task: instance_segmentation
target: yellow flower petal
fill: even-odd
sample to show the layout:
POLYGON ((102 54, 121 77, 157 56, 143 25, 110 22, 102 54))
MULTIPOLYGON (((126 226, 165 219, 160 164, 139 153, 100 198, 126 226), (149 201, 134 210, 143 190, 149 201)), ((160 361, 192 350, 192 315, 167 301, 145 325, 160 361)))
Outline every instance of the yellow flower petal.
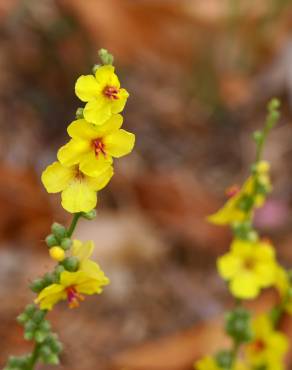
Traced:
POLYGON ((104 137, 104 144, 107 152, 114 157, 118 158, 127 154, 131 152, 134 146, 135 140, 135 135, 122 129, 119 130, 104 137))
POLYGON ((120 83, 118 78, 114 72, 114 66, 110 65, 106 65, 99 67, 96 71, 95 76, 97 83, 103 88, 106 86, 108 86, 120 88, 120 83))
POLYGON ((89 141, 96 138, 97 137, 97 133, 96 126, 91 123, 88 122, 84 119, 81 119, 74 121, 68 126, 67 131, 70 137, 74 139, 89 141))
POLYGON ((114 114, 101 126, 95 126, 97 131, 100 135, 100 136, 104 136, 111 133, 116 131, 119 130, 122 125, 123 121, 123 118, 121 114, 114 114))
POLYGON ((87 175, 93 177, 97 177, 103 174, 112 164, 112 158, 108 156, 106 157, 101 153, 99 153, 97 157, 92 150, 91 152, 83 156, 80 162, 80 170, 87 175))
POLYGON ((102 173, 97 177, 87 177, 87 179, 86 180, 89 188, 95 191, 98 191, 104 188, 108 183, 113 175, 113 169, 112 167, 108 167, 107 170, 102 173))
POLYGON ((76 288, 77 292, 89 295, 98 294, 99 294, 102 292, 104 284, 100 283, 98 280, 92 279, 93 280, 88 280, 76 286, 76 288))
POLYGON ((66 294, 62 285, 58 284, 53 284, 43 289, 38 296, 35 301, 36 304, 39 304, 41 309, 44 310, 51 310, 55 304, 62 300, 66 299, 66 294))
POLYGON ((47 192, 52 193, 56 193, 61 191, 65 189, 74 176, 74 169, 65 167, 63 166, 58 162, 54 162, 53 164, 49 165, 46 169, 42 174, 41 180, 47 191, 47 192))
POLYGON ((86 153, 91 150, 91 148, 88 141, 83 140, 75 140, 71 139, 67 144, 60 148, 57 154, 58 160, 63 164, 67 166, 71 166, 80 162, 80 157, 81 157, 86 153))
POLYGON ((259 293, 259 286, 256 279, 254 274, 247 271, 246 272, 242 272, 240 275, 236 275, 230 282, 230 289, 232 293, 236 298, 245 299, 252 299, 256 297, 259 293))
POLYGON ((87 275, 82 271, 80 271, 74 272, 65 271, 61 273, 60 278, 60 284, 64 287, 76 286, 78 283, 83 282, 87 280, 87 275))
POLYGON ((119 93, 118 94, 118 99, 111 102, 112 104, 111 109, 112 113, 120 113, 124 108, 127 101, 128 96, 129 98, 129 93, 124 89, 120 89, 119 93))
POLYGON ((217 262, 217 266, 219 273, 223 278, 228 280, 232 278, 237 274, 239 269, 241 266, 241 262, 239 258, 235 256, 230 253, 228 253, 218 258, 217 262))
POLYGON ((95 124, 96 125, 102 125, 111 117, 112 113, 111 106, 111 102, 104 99, 105 98, 100 98, 100 100, 93 100, 88 102, 85 107, 83 113, 86 120, 95 124))
POLYGON ((72 255, 78 258, 80 262, 81 263, 86 260, 89 259, 92 254, 94 249, 94 245, 93 241, 88 241, 84 243, 83 243, 78 240, 73 240, 72 253, 72 255))
POLYGON ((87 102, 94 99, 100 95, 101 91, 101 87, 97 82, 93 75, 88 75, 84 76, 84 75, 79 77, 75 85, 75 92, 77 96, 81 101, 86 102, 87 102))
POLYGON ((84 212, 88 212, 96 207, 97 201, 97 193, 93 190, 91 186, 88 186, 87 181, 81 181, 77 179, 72 181, 68 187, 62 192, 62 205, 64 209, 71 213, 84 212))

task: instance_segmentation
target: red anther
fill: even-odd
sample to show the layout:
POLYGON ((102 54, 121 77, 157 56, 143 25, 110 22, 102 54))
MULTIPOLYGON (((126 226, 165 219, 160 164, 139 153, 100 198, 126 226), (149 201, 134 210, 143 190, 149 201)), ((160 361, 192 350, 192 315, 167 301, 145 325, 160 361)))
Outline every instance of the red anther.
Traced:
POLYGON ((116 100, 120 97, 118 97, 119 89, 117 87, 111 86, 106 86, 103 91, 103 94, 108 98, 112 100, 116 100))

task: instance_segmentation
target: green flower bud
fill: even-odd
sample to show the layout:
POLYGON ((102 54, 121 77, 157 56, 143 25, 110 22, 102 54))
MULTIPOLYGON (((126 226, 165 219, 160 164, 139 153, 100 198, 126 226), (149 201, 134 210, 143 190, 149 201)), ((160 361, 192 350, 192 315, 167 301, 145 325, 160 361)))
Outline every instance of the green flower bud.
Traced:
POLYGON ((46 311, 42 310, 39 310, 35 312, 32 318, 33 321, 37 324, 41 323, 43 320, 46 314, 46 311))
POLYGON ((58 241, 55 235, 53 234, 49 234, 46 238, 45 240, 48 247, 50 248, 54 246, 58 245, 59 242, 58 241))
POLYGON ((253 139, 254 139, 256 143, 258 143, 262 141, 264 136, 262 132, 258 130, 254 132, 253 135, 253 139))
POLYGON ((63 351, 63 346, 61 342, 57 340, 50 342, 50 347, 52 351, 53 352, 57 354, 58 354, 63 351))
POLYGON ((41 322, 39 326, 39 329, 43 331, 49 332, 51 328, 51 323, 50 325, 49 321, 45 320, 41 322))
POLYGON ((31 320, 27 321, 27 322, 24 327, 24 330, 28 332, 32 332, 36 330, 37 326, 37 325, 34 321, 31 320))
POLYGON ((59 359, 57 355, 53 353, 52 353, 48 356, 44 356, 43 359, 46 364, 57 365, 59 364, 59 359))
POLYGON ((55 267, 55 271, 54 272, 58 279, 59 281, 60 277, 60 275, 64 270, 65 272, 65 269, 63 265, 59 264, 55 267))
POLYGON ((52 354, 51 349, 48 345, 42 345, 40 351, 41 356, 43 357, 47 357, 51 355, 52 354))
POLYGON ((44 284, 44 286, 47 286, 52 284, 56 282, 57 278, 55 274, 53 273, 46 273, 43 278, 44 284))
POLYGON ((79 263, 79 262, 78 258, 77 258, 73 256, 63 259, 65 260, 61 262, 63 263, 62 264, 67 271, 74 272, 78 269, 79 263))
POLYGON ((69 238, 65 238, 63 239, 62 240, 60 246, 65 250, 67 250, 71 248, 72 244, 72 240, 69 238))
POLYGON ((47 334, 47 332, 45 331, 37 330, 35 333, 34 337, 36 342, 39 343, 43 343, 46 338, 47 334))
POLYGON ((21 313, 21 314, 17 316, 17 322, 20 324, 25 324, 29 319, 28 315, 25 313, 21 313))
POLYGON ((24 334, 24 339, 29 341, 33 339, 34 337, 34 332, 28 331, 27 330, 24 334))
POLYGON ((113 55, 108 52, 107 50, 102 48, 98 52, 98 54, 101 60, 104 65, 112 65, 114 61, 114 59, 113 55))
POLYGON ((96 218, 96 210, 94 209, 88 212, 82 212, 82 217, 88 220, 92 220, 96 218))
POLYGON ((252 337, 251 326, 251 317, 250 312, 243 308, 238 308, 226 314, 225 319, 225 329, 228 335, 232 337, 235 341, 241 343, 250 341, 252 337))
POLYGON ((279 100, 276 98, 272 98, 268 104, 268 111, 273 111, 279 109, 281 104, 279 100))
POLYGON ((233 360, 233 356, 231 351, 223 350, 219 352, 218 352, 215 357, 216 362, 219 368, 226 369, 231 369, 232 364, 233 360))
POLYGON ((28 305, 27 305, 24 312, 25 312, 30 318, 33 314, 37 309, 37 308, 34 304, 30 304, 28 305))
POLYGON ((82 119, 84 118, 83 114, 84 108, 79 107, 76 111, 75 115, 76 117, 76 119, 82 119))
POLYGON ((56 222, 54 222, 51 227, 51 230, 52 232, 58 240, 62 240, 63 238, 67 237, 67 232, 66 228, 62 225, 56 222))
POLYGON ((45 287, 45 283, 43 279, 39 278, 40 279, 36 279, 30 284, 30 288, 33 292, 38 293, 45 287))

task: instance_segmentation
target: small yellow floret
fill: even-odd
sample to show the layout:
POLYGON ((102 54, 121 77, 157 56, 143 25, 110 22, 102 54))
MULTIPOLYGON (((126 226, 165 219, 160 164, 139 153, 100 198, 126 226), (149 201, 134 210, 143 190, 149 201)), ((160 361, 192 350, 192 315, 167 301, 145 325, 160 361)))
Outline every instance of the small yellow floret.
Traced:
POLYGON ((282 333, 274 329, 270 318, 266 315, 261 315, 253 321, 252 326, 254 337, 252 342, 248 343, 245 349, 247 360, 250 368, 255 369, 265 368, 267 370, 284 370, 284 358, 288 348, 288 338, 282 333))
POLYGON ((261 161, 256 165, 256 169, 259 174, 268 173, 270 169, 270 165, 269 162, 265 161, 261 161))
POLYGON ((207 218, 209 222, 218 225, 234 224, 236 222, 243 222, 249 219, 253 214, 255 209, 263 206, 266 199, 266 194, 270 192, 272 189, 269 176, 269 162, 261 161, 256 166, 257 174, 254 174, 248 178, 242 186, 241 189, 228 199, 224 206, 215 213, 211 215, 207 218), (249 202, 251 201, 251 205, 246 210, 243 206, 245 200, 249 202), (260 184, 261 189, 258 188, 260 184))
POLYGON ((56 261, 60 262, 64 260, 65 256, 65 252, 64 251, 61 247, 57 246, 53 246, 55 247, 50 248, 49 253, 51 258, 56 261))
POLYGON ((273 246, 265 241, 255 241, 257 242, 239 240, 235 239, 232 243, 230 252, 229 252, 217 259, 217 266, 221 277, 229 282, 229 288, 231 292, 236 298, 245 299, 252 299, 258 296, 261 289, 275 284, 276 280, 276 272, 278 266, 275 259, 275 252, 273 246))

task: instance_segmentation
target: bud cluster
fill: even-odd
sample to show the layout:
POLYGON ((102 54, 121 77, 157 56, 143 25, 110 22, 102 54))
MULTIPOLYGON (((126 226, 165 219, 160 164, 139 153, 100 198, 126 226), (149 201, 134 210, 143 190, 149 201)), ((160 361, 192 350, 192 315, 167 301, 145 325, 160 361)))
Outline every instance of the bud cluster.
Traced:
MULTIPOLYGON (((38 309, 35 305, 29 304, 21 314, 17 317, 17 321, 24 326, 24 338, 27 340, 34 340, 37 344, 37 354, 38 356, 44 364, 59 364, 59 355, 62 350, 62 345, 58 339, 57 335, 52 333, 50 323, 45 319, 46 311, 38 309)), ((8 360, 7 364, 4 370, 28 370, 33 362, 33 356, 37 355, 33 353, 22 356, 11 356, 8 360)))

